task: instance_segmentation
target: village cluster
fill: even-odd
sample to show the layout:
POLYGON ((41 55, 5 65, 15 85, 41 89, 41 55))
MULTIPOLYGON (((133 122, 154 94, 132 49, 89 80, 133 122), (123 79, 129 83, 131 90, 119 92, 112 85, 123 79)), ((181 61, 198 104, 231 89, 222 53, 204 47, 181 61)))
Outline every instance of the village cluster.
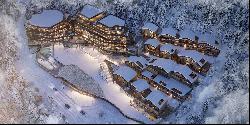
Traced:
POLYGON ((125 25, 125 21, 121 18, 117 17, 90 5, 84 5, 75 16, 70 16, 57 10, 45 10, 40 14, 33 15, 26 25, 26 30, 28 38, 28 42, 29 46, 35 46, 44 47, 62 43, 66 46, 70 47, 75 46, 88 46, 96 48, 102 53, 111 56, 117 56, 117 55, 126 57, 126 61, 123 63, 118 65, 113 62, 106 60, 109 70, 115 84, 119 85, 127 94, 133 98, 131 105, 144 112, 149 119, 157 119, 168 115, 169 114, 180 105, 180 103, 191 97, 191 91, 199 82, 199 75, 205 75, 209 70, 211 63, 203 55, 217 57, 221 51, 213 46, 203 41, 199 41, 199 37, 196 36, 194 39, 182 38, 178 32, 174 35, 170 35, 168 28, 161 28, 151 22, 145 22, 141 30, 143 42, 140 48, 135 48, 144 50, 141 52, 134 50, 136 41, 134 41, 133 36, 125 25), (38 16, 44 17, 41 22, 41 17, 38 16))

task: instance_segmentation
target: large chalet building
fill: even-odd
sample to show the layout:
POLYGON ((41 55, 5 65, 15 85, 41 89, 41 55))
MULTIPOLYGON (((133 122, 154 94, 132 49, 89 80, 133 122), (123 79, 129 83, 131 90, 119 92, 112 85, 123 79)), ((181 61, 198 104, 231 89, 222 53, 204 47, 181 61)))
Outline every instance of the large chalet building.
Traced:
POLYGON ((55 10, 44 10, 43 13, 35 15, 33 15, 26 26, 26 30, 29 41, 29 45, 42 45, 59 43, 70 42, 68 43, 80 44, 88 46, 92 46, 96 48, 100 51, 106 53, 118 53, 122 54, 127 53, 127 48, 131 42, 128 36, 128 31, 125 26, 125 21, 113 15, 108 14, 94 7, 89 5, 85 5, 77 14, 72 17, 67 17, 59 11, 55 10), (55 23, 52 25, 40 25, 45 21, 49 18, 51 18, 47 16, 54 15, 51 20, 55 23), (38 17, 40 15, 40 19, 34 19, 37 15, 38 17), (44 17, 46 20, 43 20, 44 17), (57 22, 53 21, 56 20, 57 22))
MULTIPOLYGON (((118 84, 128 95, 133 97, 131 104, 135 107, 144 111, 150 119, 157 119, 166 116, 179 106, 180 104, 191 96, 191 91, 195 85, 195 84, 199 82, 199 74, 206 74, 209 69, 211 64, 209 62, 203 55, 216 56, 220 53, 220 50, 207 43, 199 43, 197 38, 193 40, 186 38, 180 38, 180 34, 172 34, 164 28, 162 29, 152 23, 145 23, 142 29, 143 41, 143 54, 129 56, 124 63, 113 69, 110 62, 106 62, 112 75, 114 83, 118 84)), ((89 5, 84 5, 76 15, 72 16, 68 16, 57 10, 45 10, 39 14, 33 15, 26 25, 26 30, 28 38, 28 44, 31 46, 46 46, 58 43, 69 44, 77 44, 85 46, 90 46, 96 48, 101 52, 107 54, 128 54, 128 49, 132 42, 129 36, 128 30, 125 26, 125 22, 124 20, 99 9, 89 5)))
POLYGON ((143 27, 142 28, 142 34, 145 40, 149 39, 150 38, 154 39, 154 38, 159 40, 160 42, 165 43, 174 44, 172 45, 183 47, 187 50, 195 50, 199 52, 203 53, 210 56, 218 56, 220 52, 221 51, 217 48, 205 42, 198 42, 199 38, 197 37, 193 40, 192 40, 188 38, 180 38, 180 34, 178 32, 174 35, 175 34, 169 34, 168 29, 166 28, 160 28, 156 25, 152 23, 145 23, 143 27))
POLYGON ((196 73, 191 70, 186 66, 177 64, 177 63, 171 60, 167 59, 160 58, 156 59, 145 58, 142 56, 131 56, 125 61, 125 65, 121 65, 117 70, 113 72, 113 78, 116 84, 117 84, 127 93, 134 98, 132 102, 133 106, 142 109, 146 112, 147 116, 151 119, 155 119, 160 118, 168 114, 172 111, 177 107, 178 107, 180 102, 184 101, 185 99, 189 98, 192 88, 193 84, 197 82, 198 77, 196 73))
POLYGON ((144 52, 152 55, 157 56, 161 58, 170 59, 175 61, 180 64, 185 65, 186 65, 193 70, 202 74, 206 74, 206 73, 209 69, 211 64, 204 58, 200 52, 193 50, 186 50, 182 47, 171 45, 173 44, 166 43, 162 43, 156 39, 147 39, 144 44, 144 52))

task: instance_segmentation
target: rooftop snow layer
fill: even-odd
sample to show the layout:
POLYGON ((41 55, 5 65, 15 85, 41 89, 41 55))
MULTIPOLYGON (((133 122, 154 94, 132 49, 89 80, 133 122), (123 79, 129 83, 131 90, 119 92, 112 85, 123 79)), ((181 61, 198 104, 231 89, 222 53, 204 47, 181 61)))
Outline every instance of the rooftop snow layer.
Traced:
POLYGON ((194 50, 185 50, 184 48, 170 44, 165 44, 160 47, 160 51, 165 51, 171 54, 173 54, 176 49, 178 52, 178 56, 183 56, 191 58, 201 66, 203 66, 205 63, 202 64, 200 61, 202 59, 204 59, 206 63, 206 61, 204 55, 194 50))
POLYGON ((137 74, 136 71, 135 71, 131 68, 127 66, 120 66, 119 69, 114 72, 114 74, 120 75, 122 77, 128 82, 133 79, 136 75, 137 74))
POLYGON ((191 70, 191 69, 186 66, 182 65, 177 66, 175 67, 175 71, 180 73, 188 80, 192 83, 197 80, 198 76, 198 75, 191 70), (193 73, 197 76, 194 78, 193 78, 189 75, 192 73, 193 73))
POLYGON ((151 76, 155 75, 151 72, 147 70, 146 70, 141 73, 141 74, 146 77, 151 78, 153 77, 151 76))
POLYGON ((42 10, 44 11, 40 14, 38 14, 32 15, 32 17, 29 21, 29 23, 36 26, 45 27, 50 27, 62 21, 63 19, 63 13, 57 10, 42 10))
POLYGON ((143 25, 142 29, 148 29, 154 32, 156 32, 157 31, 159 27, 152 23, 144 23, 144 27, 143 25))
POLYGON ((179 56, 183 56, 190 57, 191 58, 201 66, 202 66, 207 62, 204 58, 204 56, 200 53, 194 50, 185 50, 183 49, 179 51, 178 54, 179 56), (205 60, 205 63, 201 63, 200 60, 203 59, 205 60))
POLYGON ((160 47, 160 51, 165 51, 171 54, 172 54, 176 51, 174 50, 178 50, 180 47, 172 45, 173 44, 165 44, 160 47))
MULTIPOLYGON (((139 61, 141 63, 143 67, 141 67, 142 69, 146 67, 147 61, 144 57, 140 56, 130 56, 129 58, 128 56, 128 61, 131 62, 133 62, 137 64, 137 66, 139 61), (138 61, 138 62, 137 63, 137 61, 138 61)), ((140 65, 139 64, 139 66, 140 66, 140 65)))
POLYGON ((124 26, 125 25, 125 21, 124 20, 112 15, 109 15, 105 17, 98 22, 103 23, 101 24, 105 25, 109 27, 120 26, 124 26))
POLYGON ((167 103, 171 106, 175 108, 179 105, 179 102, 176 100, 168 96, 162 92, 156 89, 153 89, 151 93, 146 97, 146 99, 151 101, 154 105, 160 109, 164 108, 164 105, 167 103), (162 98, 163 100, 163 101, 160 105, 159 102, 162 98))
POLYGON ((183 38, 188 38, 192 40, 194 40, 196 35, 193 31, 186 29, 179 32, 180 33, 180 37, 183 38))
POLYGON ((141 92, 150 87, 149 86, 149 85, 147 81, 143 79, 139 79, 132 83, 132 84, 136 89, 138 92, 141 92))
POLYGON ((85 5, 81 11, 81 14, 86 17, 89 18, 91 18, 102 12, 101 10, 93 6, 89 5, 85 5))
POLYGON ((143 44, 148 44, 153 46, 156 47, 161 44, 160 43, 157 39, 149 39, 143 44))
POLYGON ((178 64, 173 61, 169 59, 166 59, 160 58, 154 61, 154 62, 149 65, 151 65, 155 66, 160 67, 166 71, 167 73, 171 73, 169 72, 174 71, 174 69, 176 66, 178 64))
POLYGON ((191 92, 191 88, 187 86, 186 85, 179 82, 171 78, 169 79, 161 75, 157 75, 153 80, 159 84, 161 84, 160 81, 164 82, 166 85, 165 87, 169 89, 170 90, 172 90, 174 88, 180 91, 181 92, 183 92, 179 95, 183 96, 186 95, 190 90, 191 92))
POLYGON ((192 83, 197 80, 198 76, 197 74, 193 72, 190 68, 184 65, 178 64, 175 62, 169 59, 166 59, 160 58, 154 61, 155 62, 148 64, 151 65, 155 66, 160 67, 168 73, 172 72, 170 71, 179 72, 181 74, 188 80, 192 83), (197 76, 194 78, 193 78, 189 75, 192 73, 193 73, 197 76))
POLYGON ((177 29, 176 31, 174 28, 170 27, 167 28, 163 28, 160 34, 160 35, 164 35, 168 34, 169 35, 176 36, 177 29))

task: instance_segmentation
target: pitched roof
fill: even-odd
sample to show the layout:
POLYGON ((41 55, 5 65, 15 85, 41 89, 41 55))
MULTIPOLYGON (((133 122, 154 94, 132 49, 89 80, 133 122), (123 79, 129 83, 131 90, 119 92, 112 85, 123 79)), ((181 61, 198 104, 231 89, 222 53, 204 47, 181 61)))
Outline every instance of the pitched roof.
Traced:
POLYGON ((144 44, 144 45, 147 44, 151 45, 155 47, 156 47, 161 44, 160 43, 157 39, 148 39, 144 44))
POLYGON ((175 80, 171 78, 169 78, 169 79, 161 75, 157 75, 153 80, 159 84, 161 84, 161 81, 164 82, 166 86, 164 86, 170 90, 174 89, 174 88, 180 91, 181 93, 182 94, 178 94, 182 96, 186 95, 190 90, 191 92, 191 88, 184 84, 180 83, 180 82, 175 80))
POLYGON ((192 83, 198 79, 198 77, 197 73, 195 73, 188 67, 184 65, 178 64, 175 62, 169 59, 166 59, 160 58, 156 60, 152 63, 147 64, 150 65, 162 68, 162 69, 168 73, 172 72, 171 71, 175 72, 179 72, 181 74, 188 80, 192 83), (196 75, 196 76, 197 77, 193 78, 189 75, 192 73, 196 75))
POLYGON ((29 23, 36 26, 45 27, 50 27, 62 21, 63 19, 63 15, 64 17, 63 13, 57 10, 43 10, 43 12, 39 14, 36 14, 32 15, 31 20, 30 18, 29 23))
POLYGON ((136 89, 138 92, 141 92, 150 87, 149 86, 149 85, 147 81, 143 79, 139 79, 132 83, 132 84, 136 89))
POLYGON ((88 18, 91 18, 102 12, 103 12, 103 11, 93 6, 86 4, 88 5, 85 5, 82 9, 80 13, 84 16, 88 18))
POLYGON ((146 22, 148 23, 144 23, 144 27, 143 25, 142 29, 148 29, 154 32, 156 32, 157 31, 159 27, 156 25, 152 23, 146 22))
POLYGON ((153 89, 151 93, 145 98, 154 104, 154 105, 160 109, 164 108, 164 107, 166 103, 171 106, 175 108, 178 106, 180 106, 178 105, 181 103, 176 100, 168 96, 162 92, 156 89, 153 89), (162 100, 164 101, 160 104, 159 101, 162 100))
POLYGON ((120 26, 125 26, 125 20, 124 20, 113 15, 109 15, 98 21, 98 22, 102 23, 102 24, 107 26, 109 27, 120 26))
POLYGON ((131 62, 133 62, 137 64, 138 65, 137 61, 140 62, 143 67, 141 67, 142 69, 145 68, 148 61, 143 57, 141 56, 130 56, 129 58, 128 56, 128 61, 131 62))
POLYGON ((170 35, 175 36, 177 31, 173 28, 171 27, 166 27, 168 28, 163 28, 160 33, 160 35, 168 35, 166 34, 170 35))
POLYGON ((121 66, 113 73, 119 75, 122 77, 128 82, 133 79, 136 75, 137 74, 136 71, 135 71, 131 68, 127 66, 121 66))

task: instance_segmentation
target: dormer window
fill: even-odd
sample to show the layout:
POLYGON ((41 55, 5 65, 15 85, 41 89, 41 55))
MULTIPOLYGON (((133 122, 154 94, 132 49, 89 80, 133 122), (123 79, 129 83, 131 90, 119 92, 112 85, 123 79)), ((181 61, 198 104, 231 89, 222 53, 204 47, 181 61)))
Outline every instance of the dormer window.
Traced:
POLYGON ((156 60, 158 59, 153 59, 148 63, 152 63, 156 60))
POLYGON ((160 85, 161 84, 164 86, 166 86, 166 83, 162 81, 160 81, 160 85))
POLYGON ((198 62, 201 62, 203 65, 205 62, 205 60, 203 58, 198 62))
POLYGON ((160 99, 158 103, 160 106, 162 104, 164 100, 162 99, 160 99))
POLYGON ((197 75, 193 72, 189 75, 189 76, 194 79, 197 75))
POLYGON ((172 54, 174 51, 174 49, 171 49, 172 54))
POLYGON ((143 68, 143 65, 138 61, 136 61, 137 64, 142 68, 143 68))

